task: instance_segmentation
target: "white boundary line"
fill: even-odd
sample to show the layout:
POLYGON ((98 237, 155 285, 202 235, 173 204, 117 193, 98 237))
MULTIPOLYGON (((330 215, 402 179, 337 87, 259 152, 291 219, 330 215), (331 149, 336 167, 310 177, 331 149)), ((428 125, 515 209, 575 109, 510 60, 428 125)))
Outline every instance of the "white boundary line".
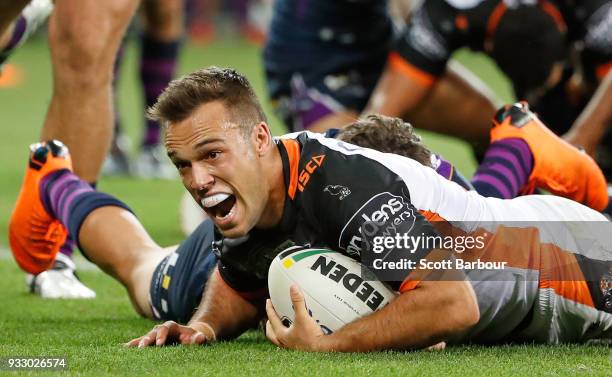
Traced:
MULTIPOLYGON (((92 263, 88 261, 76 250, 74 256, 74 261, 77 267, 77 271, 81 270, 84 271, 96 271, 101 272, 97 266, 92 263)), ((0 262, 7 261, 11 263, 15 263, 11 254, 11 251, 4 245, 0 245, 0 262)))

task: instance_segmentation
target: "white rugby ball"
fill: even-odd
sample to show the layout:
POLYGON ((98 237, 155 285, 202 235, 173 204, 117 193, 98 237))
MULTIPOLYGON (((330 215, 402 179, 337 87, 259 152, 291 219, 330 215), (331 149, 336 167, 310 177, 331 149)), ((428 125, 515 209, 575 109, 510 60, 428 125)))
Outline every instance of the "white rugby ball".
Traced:
POLYGON ((371 275, 366 280, 362 274, 366 269, 358 262, 351 258, 333 250, 322 248, 314 248, 292 247, 279 254, 273 261, 269 269, 268 282, 270 297, 276 311, 286 326, 290 325, 294 319, 294 314, 288 288, 293 284, 297 284, 304 294, 306 305, 310 314, 326 333, 334 332, 346 324, 385 306, 396 296, 395 292, 371 275))

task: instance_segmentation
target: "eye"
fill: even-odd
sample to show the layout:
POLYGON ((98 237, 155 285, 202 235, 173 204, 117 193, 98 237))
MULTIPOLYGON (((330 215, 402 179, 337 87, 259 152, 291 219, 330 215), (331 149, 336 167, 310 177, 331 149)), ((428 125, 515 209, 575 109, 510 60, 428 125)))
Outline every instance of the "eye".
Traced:
POLYGON ((174 162, 174 164, 179 171, 181 171, 190 167, 190 163, 186 162, 174 162))
POLYGON ((216 160, 219 156, 222 153, 219 151, 211 151, 207 153, 206 152, 205 159, 208 160, 216 160))

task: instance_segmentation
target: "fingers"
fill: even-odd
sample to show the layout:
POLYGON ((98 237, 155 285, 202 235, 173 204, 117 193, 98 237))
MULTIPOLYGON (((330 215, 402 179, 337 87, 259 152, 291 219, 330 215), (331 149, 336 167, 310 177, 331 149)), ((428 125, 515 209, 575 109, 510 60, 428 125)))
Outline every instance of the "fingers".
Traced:
POLYGON ((270 320, 266 321, 266 337, 275 345, 280 347, 280 344, 277 337, 275 332, 273 328, 272 327, 270 320))
POLYGON ((125 347, 136 347, 139 343, 142 337, 138 337, 124 344, 125 347))
POLYGON ((295 314, 296 322, 303 318, 308 318, 310 316, 306 307, 305 300, 303 294, 300 289, 295 283, 290 286, 290 295, 294 310, 295 314))
POLYGON ((207 340, 206 335, 200 332, 196 332, 191 336, 189 345, 190 344, 195 345, 199 345, 204 344, 207 340))
POLYGON ((158 326, 155 327, 159 329, 158 330, 156 334, 155 345, 158 346, 165 344, 167 337, 172 325, 172 324, 167 322, 157 327, 158 326))
POLYGON ((446 343, 445 342, 441 342, 426 348, 427 351, 440 351, 445 349, 446 345, 446 343))
POLYGON ((132 340, 124 345, 128 347, 137 347, 142 348, 154 345, 159 346, 165 345, 169 342, 178 340, 182 344, 203 344, 206 340, 205 335, 190 328, 185 326, 181 326, 177 323, 173 321, 168 321, 160 325, 155 326, 150 332, 143 336, 132 340))
POLYGON ((138 344, 138 348, 142 348, 147 347, 153 344, 154 344, 155 339, 156 335, 156 330, 153 330, 148 334, 140 339, 140 341, 138 344))
MULTIPOLYGON (((286 327, 283 325, 281 320, 275 310, 270 299, 266 299, 266 312, 268 319, 268 321, 267 325, 265 326, 268 326, 268 322, 271 326, 275 331, 276 334, 280 329, 282 329, 286 327)), ((266 327, 267 331, 268 327, 266 327)))
POLYGON ((288 330, 283 324, 281 320, 275 310, 270 299, 266 300, 266 311, 268 319, 266 323, 266 335, 269 340, 277 346, 281 347, 281 343, 278 338, 284 336, 288 330))

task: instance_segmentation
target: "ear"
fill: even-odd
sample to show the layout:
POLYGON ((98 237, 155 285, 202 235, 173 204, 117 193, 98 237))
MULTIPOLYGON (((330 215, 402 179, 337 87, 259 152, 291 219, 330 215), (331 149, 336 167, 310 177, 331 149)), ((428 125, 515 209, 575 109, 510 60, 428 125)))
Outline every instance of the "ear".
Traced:
POLYGON ((261 122, 255 126, 253 130, 253 135, 255 143, 255 149, 258 155, 261 156, 266 153, 272 143, 272 136, 268 125, 264 122, 261 122))

